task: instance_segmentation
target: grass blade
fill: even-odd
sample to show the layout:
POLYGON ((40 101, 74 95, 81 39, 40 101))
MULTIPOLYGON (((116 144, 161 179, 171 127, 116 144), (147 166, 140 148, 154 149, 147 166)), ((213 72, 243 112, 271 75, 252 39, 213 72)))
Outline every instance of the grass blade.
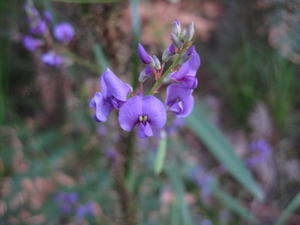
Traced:
POLYGON ((132 74, 132 81, 131 83, 134 90, 136 88, 138 84, 139 66, 139 61, 137 51, 137 46, 139 42, 140 38, 140 20, 138 8, 138 0, 130 0, 131 21, 132 25, 133 41, 132 59, 133 65, 132 74))
POLYGON ((187 204, 184 197, 185 195, 185 188, 183 183, 175 166, 170 166, 170 165, 166 167, 166 172, 176 193, 176 202, 178 202, 180 210, 180 211, 182 214, 183 224, 188 225, 193 225, 191 213, 187 204))
POLYGON ((258 224, 259 223, 258 221, 250 211, 239 203, 238 201, 228 194, 219 188, 218 184, 216 183, 212 185, 212 190, 213 194, 229 208, 235 212, 237 214, 248 221, 258 224))
POLYGON ((298 192, 298 194, 294 197, 286 208, 283 212, 281 216, 280 216, 275 224, 276 225, 282 225, 286 224, 287 221, 290 216, 293 212, 294 211, 300 206, 300 192, 298 192))
POLYGON ((162 170, 164 165, 166 153, 167 147, 167 135, 165 131, 162 131, 161 133, 161 137, 159 145, 156 156, 155 163, 155 174, 157 174, 161 173, 162 170))
POLYGON ((103 72, 107 67, 108 69, 109 65, 107 59, 103 50, 100 44, 95 44, 93 48, 93 51, 94 55, 97 65, 101 68, 101 72, 103 72))
POLYGON ((263 193, 261 189, 258 185, 249 171, 241 160, 235 153, 231 145, 218 128, 217 128, 210 122, 205 114, 204 110, 201 106, 196 106, 192 114, 187 119, 188 126, 192 129, 197 136, 206 146, 209 150, 226 168, 236 179, 258 199, 261 200, 263 199, 263 193))

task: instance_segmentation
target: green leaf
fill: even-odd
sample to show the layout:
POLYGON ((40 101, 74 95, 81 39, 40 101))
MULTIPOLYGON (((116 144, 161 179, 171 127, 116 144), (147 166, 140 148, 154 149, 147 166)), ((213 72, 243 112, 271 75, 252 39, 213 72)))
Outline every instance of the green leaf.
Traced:
POLYGON ((179 173, 176 168, 176 166, 172 165, 173 166, 168 165, 167 167, 166 165, 166 172, 176 193, 176 203, 180 204, 179 205, 179 212, 183 213, 182 214, 183 225, 193 225, 191 213, 189 208, 186 202, 184 197, 185 195, 185 188, 184 183, 183 183, 179 173))
POLYGON ((286 208, 278 219, 275 225, 282 225, 286 224, 287 221, 290 216, 300 205, 300 192, 298 192, 298 194, 294 197, 286 208))
POLYGON ((109 67, 109 65, 107 59, 103 50, 100 44, 95 44, 93 48, 94 55, 96 60, 97 65, 101 68, 102 72, 107 68, 109 67))
POLYGON ((120 2, 120 0, 51 0, 54 1, 59 2, 74 3, 109 3, 120 2))
POLYGON ((215 196, 220 200, 229 208, 235 212, 237 214, 243 218, 256 224, 260 223, 258 221, 250 211, 239 203, 238 201, 228 194, 219 188, 218 184, 215 182, 212 186, 212 191, 215 196))
POLYGON ((139 2, 138 0, 129 0, 130 5, 131 19, 132 26, 133 40, 132 59, 133 66, 132 73, 132 80, 131 82, 133 89, 137 89, 136 88, 138 85, 139 65, 140 63, 137 52, 137 48, 140 38, 140 18, 138 10, 138 6, 139 2))
POLYGON ((233 148, 231 145, 218 128, 217 128, 209 121, 203 108, 197 105, 194 109, 192 114, 187 119, 188 126, 192 129, 200 140, 205 144, 208 149, 233 176, 247 189, 258 199, 261 200, 263 199, 263 192, 254 179, 252 175, 241 160, 235 153, 233 148))
POLYGON ((161 137, 159 145, 156 156, 155 163, 155 174, 157 174, 161 173, 162 170, 164 165, 166 153, 167 147, 167 135, 165 131, 162 131, 161 133, 161 137))

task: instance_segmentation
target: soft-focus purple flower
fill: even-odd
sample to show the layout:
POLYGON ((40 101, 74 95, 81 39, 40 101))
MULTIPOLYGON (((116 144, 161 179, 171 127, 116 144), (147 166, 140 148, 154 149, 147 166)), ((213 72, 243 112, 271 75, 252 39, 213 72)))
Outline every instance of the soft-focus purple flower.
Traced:
POLYGON ((41 35, 46 34, 48 28, 47 25, 46 21, 44 20, 39 19, 39 20, 30 21, 31 34, 32 33, 37 35, 41 35))
POLYGON ((43 41, 39 39, 29 36, 25 36, 22 41, 25 48, 30 51, 34 51, 42 45, 43 45, 43 41))
POLYGON ((138 46, 138 55, 141 61, 145 64, 150 64, 152 62, 152 58, 146 51, 143 46, 139 43, 138 46))
POLYGON ((87 216, 94 216, 93 203, 94 202, 88 202, 88 203, 78 206, 77 210, 76 211, 76 216, 77 218, 82 219, 87 216))
POLYGON ((200 196, 203 201, 208 202, 209 202, 210 197, 212 192, 211 191, 212 186, 215 181, 215 178, 213 174, 209 172, 208 172, 203 168, 202 167, 198 167, 193 171, 192 175, 195 180, 197 184, 200 189, 200 196))
POLYGON ((169 108, 169 110, 173 112, 177 117, 181 117, 182 118, 188 116, 192 111, 194 104, 194 99, 192 95, 193 91, 193 89, 187 88, 183 85, 181 84, 173 83, 167 87, 167 95, 165 103, 169 108))
POLYGON ((72 25, 68 23, 64 22, 65 23, 61 23, 55 26, 54 31, 54 35, 57 40, 63 43, 67 43, 73 39, 75 32, 75 31, 72 25))
POLYGON ((196 51, 194 47, 195 46, 193 46, 189 48, 186 54, 189 58, 180 68, 178 71, 172 74, 171 73, 171 78, 178 82, 182 81, 186 76, 191 76, 195 77, 198 69, 200 66, 200 57, 198 53, 196 51))
POLYGON ((49 24, 52 22, 53 18, 52 14, 48 11, 44 11, 44 17, 45 21, 49 24))
POLYGON ((272 151, 272 148, 268 142, 264 139, 259 139, 252 142, 249 147, 250 149, 254 154, 254 155, 248 158, 247 161, 247 165, 251 167, 252 167, 260 163, 264 162, 269 159, 272 151))
POLYGON ((103 74, 100 79, 101 87, 101 92, 97 92, 91 100, 89 105, 91 108, 95 108, 95 113, 94 118, 99 122, 105 122, 110 112, 114 109, 119 109, 122 104, 126 101, 128 95, 132 90, 131 86, 121 80, 108 68, 103 74))
POLYGON ((106 158, 108 158, 110 160, 115 160, 117 157, 117 153, 115 149, 111 148, 110 148, 106 150, 105 154, 106 158))
POLYGON ((62 65, 66 62, 66 58, 64 56, 60 55, 54 51, 50 51, 46 53, 41 56, 41 58, 42 62, 50 66, 58 67, 62 65))
POLYGON ((165 125, 166 121, 166 112, 165 107, 160 100, 153 96, 144 96, 139 95, 132 97, 125 102, 120 109, 119 114, 119 122, 122 129, 126 131, 131 131, 136 125, 138 129, 138 136, 141 138, 145 138, 151 136, 153 136, 156 131, 160 129, 165 125))
POLYGON ((64 214, 69 214, 71 213, 73 208, 75 204, 78 200, 78 194, 74 192, 69 193, 65 192, 58 192, 60 193, 56 194, 55 199, 58 205, 59 210, 64 214))

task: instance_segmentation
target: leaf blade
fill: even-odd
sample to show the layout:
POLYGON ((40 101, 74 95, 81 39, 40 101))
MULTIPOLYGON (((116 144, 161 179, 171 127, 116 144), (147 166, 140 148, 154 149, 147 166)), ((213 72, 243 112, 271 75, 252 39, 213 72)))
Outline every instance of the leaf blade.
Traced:
POLYGON ((196 106, 192 114, 186 119, 188 125, 194 132, 199 139, 205 144, 208 149, 226 168, 232 175, 238 181, 256 197, 257 199, 262 200, 264 196, 263 197, 263 192, 254 179, 251 173, 246 167, 241 160, 235 153, 231 145, 218 128, 215 127, 208 119, 203 108, 199 106, 196 106))

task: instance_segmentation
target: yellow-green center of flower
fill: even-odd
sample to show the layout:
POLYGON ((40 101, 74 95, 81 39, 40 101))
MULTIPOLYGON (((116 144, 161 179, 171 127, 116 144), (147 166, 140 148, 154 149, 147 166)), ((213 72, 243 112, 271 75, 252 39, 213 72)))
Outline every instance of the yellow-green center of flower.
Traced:
POLYGON ((139 122, 146 123, 148 118, 148 116, 146 115, 140 115, 138 119, 139 119, 139 122))

